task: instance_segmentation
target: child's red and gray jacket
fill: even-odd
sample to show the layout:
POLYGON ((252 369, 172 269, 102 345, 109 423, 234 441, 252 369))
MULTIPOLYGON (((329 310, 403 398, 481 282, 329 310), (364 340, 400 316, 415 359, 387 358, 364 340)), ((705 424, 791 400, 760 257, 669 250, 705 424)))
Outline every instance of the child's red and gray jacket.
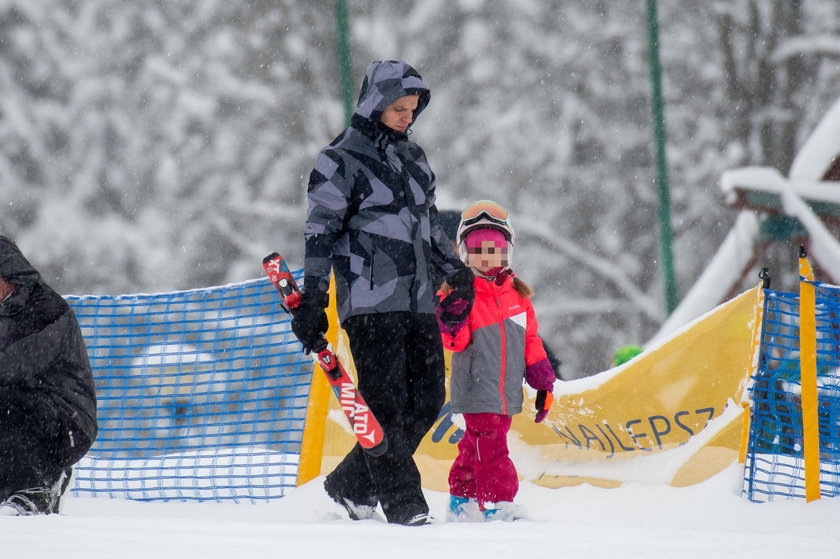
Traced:
MULTIPOLYGON (((527 366, 548 364, 542 341, 538 336, 538 323, 530 300, 520 295, 514 288, 512 278, 508 276, 500 286, 481 276, 474 279, 475 301, 465 324, 459 328, 441 328, 444 348, 453 351, 450 380, 450 394, 453 413, 496 413, 510 416, 522 411, 523 395, 522 385, 527 366)), ((538 390, 552 390, 554 375, 549 366, 531 368, 539 371, 538 378, 527 378, 529 385, 538 390)))

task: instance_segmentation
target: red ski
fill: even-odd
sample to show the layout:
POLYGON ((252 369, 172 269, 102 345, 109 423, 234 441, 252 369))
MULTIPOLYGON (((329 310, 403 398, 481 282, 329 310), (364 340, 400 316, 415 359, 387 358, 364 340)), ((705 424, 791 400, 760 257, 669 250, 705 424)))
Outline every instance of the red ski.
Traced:
MULTIPOLYGON (((380 456, 387 448, 387 441, 381 426, 367 405, 354 383, 330 348, 325 338, 319 348, 313 348, 314 357, 324 372, 342 408, 361 447, 372 456, 380 456)), ((282 297, 281 306, 286 312, 293 315, 300 302, 301 292, 282 256, 275 252, 263 258, 263 266, 268 276, 282 297)))

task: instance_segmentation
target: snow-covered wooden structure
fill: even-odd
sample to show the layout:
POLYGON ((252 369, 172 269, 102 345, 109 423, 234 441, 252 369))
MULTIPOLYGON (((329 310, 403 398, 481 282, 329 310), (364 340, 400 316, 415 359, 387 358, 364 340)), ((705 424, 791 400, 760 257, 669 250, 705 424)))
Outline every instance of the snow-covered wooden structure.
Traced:
POLYGON ((819 279, 837 284, 840 280, 840 161, 840 100, 837 101, 818 125, 796 155, 787 177, 773 167, 745 167, 724 172, 721 178, 721 187, 728 203, 739 210, 735 223, 719 249, 701 276, 648 344, 653 344, 730 297, 770 245, 781 238, 797 241, 807 247, 819 279))

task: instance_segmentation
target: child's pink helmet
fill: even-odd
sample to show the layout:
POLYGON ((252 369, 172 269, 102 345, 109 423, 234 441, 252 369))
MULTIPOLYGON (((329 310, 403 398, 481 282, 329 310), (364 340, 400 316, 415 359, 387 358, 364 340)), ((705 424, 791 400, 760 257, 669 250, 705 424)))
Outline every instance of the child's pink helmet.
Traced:
POLYGON ((512 262, 512 252, 515 241, 515 234, 510 221, 509 212, 502 206, 496 202, 488 200, 481 200, 472 204, 461 213, 461 218, 456 236, 459 255, 463 261, 467 261, 467 250, 464 242, 469 233, 478 229, 491 229, 499 231, 504 235, 510 245, 508 251, 508 261, 512 262))

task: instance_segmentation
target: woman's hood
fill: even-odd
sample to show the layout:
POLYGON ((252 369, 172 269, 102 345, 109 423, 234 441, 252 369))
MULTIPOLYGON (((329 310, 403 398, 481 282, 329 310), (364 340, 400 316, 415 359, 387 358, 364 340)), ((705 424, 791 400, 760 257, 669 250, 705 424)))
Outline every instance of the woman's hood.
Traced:
POLYGON ((31 287, 41 282, 41 278, 39 274, 23 255, 14 242, 4 236, 0 236, 0 276, 7 281, 22 287, 31 287))
POLYGON ((430 91, 417 71, 407 63, 396 60, 374 61, 368 67, 361 88, 355 114, 369 121, 378 122, 383 112, 391 103, 404 96, 418 94, 419 100, 414 115, 415 122, 417 117, 428 104, 430 99, 430 91))

